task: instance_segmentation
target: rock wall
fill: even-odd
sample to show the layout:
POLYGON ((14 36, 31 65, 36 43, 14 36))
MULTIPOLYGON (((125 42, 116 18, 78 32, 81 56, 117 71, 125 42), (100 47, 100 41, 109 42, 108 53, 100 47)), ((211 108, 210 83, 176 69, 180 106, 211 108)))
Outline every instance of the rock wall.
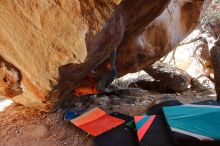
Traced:
POLYGON ((207 40, 209 48, 211 61, 211 66, 214 72, 214 76, 215 88, 217 95, 217 99, 220 103, 220 21, 217 21, 210 25, 207 32, 207 40))
POLYGON ((219 38, 217 42, 216 40, 215 46, 212 47, 210 51, 211 56, 211 60, 214 71, 214 76, 215 88, 217 95, 217 99, 220 103, 220 79, 219 81, 220 77, 220 40, 219 38))
POLYGON ((182 41, 185 37, 191 33, 194 28, 199 24, 200 17, 207 7, 210 1, 197 1, 189 2, 171 1, 162 14, 154 20, 151 24, 147 26, 143 32, 136 36, 128 40, 124 43, 120 45, 120 49, 118 49, 118 54, 117 61, 119 74, 122 75, 129 72, 133 72, 138 71, 152 64, 168 53, 176 47, 180 41, 182 41))
MULTIPOLYGON (((0 55, 4 61, 14 65, 19 72, 21 77, 19 85, 22 90, 22 94, 14 96, 13 100, 29 106, 33 106, 42 109, 46 109, 44 102, 46 102, 45 97, 59 81, 59 74, 58 69, 60 66, 72 63, 79 64, 85 62, 88 52, 87 41, 95 36, 97 32, 101 31, 107 20, 112 17, 114 9, 120 1, 114 0, 103 1, 99 0, 94 1, 88 0, 78 1, 80 0, 38 0, 34 1, 26 0, 2 0, 0 3, 0 55)), ((12 98, 12 96, 3 92, 0 93, 7 97, 12 98)), ((0 88, 4 88, 3 83, 0 88)))
POLYGON ((48 111, 54 108, 55 103, 59 102, 69 94, 77 84, 83 80, 87 73, 94 69, 104 67, 104 62, 115 48, 118 48, 117 60, 119 75, 145 68, 167 53, 192 30, 197 25, 203 5, 203 1, 187 2, 180 2, 165 0, 148 1, 144 0, 135 1, 133 0, 76 0, 37 0, 33 1, 27 0, 1 0, 0 3, 0 64, 0 69, 7 71, 0 75, 0 94, 25 105, 48 111), (5 76, 13 76, 6 80, 5 76), (11 92, 7 92, 8 88, 11 92))

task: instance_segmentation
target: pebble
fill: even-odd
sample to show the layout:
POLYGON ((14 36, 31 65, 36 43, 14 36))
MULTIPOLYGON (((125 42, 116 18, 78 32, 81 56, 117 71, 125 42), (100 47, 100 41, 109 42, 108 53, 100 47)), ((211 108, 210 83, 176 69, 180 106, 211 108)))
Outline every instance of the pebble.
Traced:
POLYGON ((176 95, 178 96, 182 95, 181 94, 177 92, 176 95))

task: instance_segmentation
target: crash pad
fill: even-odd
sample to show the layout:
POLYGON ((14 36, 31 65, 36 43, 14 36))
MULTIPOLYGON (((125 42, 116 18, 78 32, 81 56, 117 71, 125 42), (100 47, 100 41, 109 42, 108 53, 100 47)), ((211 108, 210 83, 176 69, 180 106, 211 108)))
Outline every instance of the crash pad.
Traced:
MULTIPOLYGON (((132 130, 136 131, 136 128, 134 119, 129 122, 125 124, 129 127, 128 128, 134 129, 132 130)), ((147 115, 146 114, 146 113, 142 113, 141 116, 147 115)))
POLYGON ((96 108, 93 109, 72 120, 71 121, 73 124, 85 131, 94 136, 97 136, 118 126, 124 123, 125 121, 121 119, 108 115, 106 112, 101 109, 96 107, 96 108))
POLYGON ((65 110, 65 113, 64 120, 69 121, 79 116, 86 111, 84 110, 73 109, 71 110, 65 110))
POLYGON ((164 113, 166 120, 167 121, 174 139, 177 144, 183 144, 202 143, 206 143, 208 144, 206 145, 211 145, 211 143, 207 143, 213 141, 212 142, 213 145, 214 144, 219 143, 220 139, 220 105, 216 102, 212 102, 208 101, 206 102, 202 102, 191 104, 184 104, 186 105, 167 107, 163 108, 164 113))
POLYGON ((136 116, 134 117, 137 130, 138 139, 140 144, 140 146, 173 146, 172 138, 170 134, 165 120, 163 116, 158 115, 154 115, 150 116, 146 115, 147 116, 136 116))
POLYGON ((154 105, 148 109, 147 114, 150 115, 163 115, 163 107, 175 106, 182 105, 182 103, 177 100, 171 100, 169 101, 161 102, 161 103, 154 105))
MULTIPOLYGON (((142 115, 140 116, 147 115, 163 115, 163 107, 172 106, 178 105, 182 105, 182 103, 177 100, 171 100, 169 101, 161 102, 161 103, 154 105, 147 110, 147 113, 140 114, 142 115)), ((129 127, 135 130, 136 130, 135 124, 133 119, 132 121, 128 122, 127 125, 129 127)))
POLYGON ((116 117, 120 119, 125 120, 125 123, 113 129, 98 136, 94 139, 94 146, 139 146, 138 139, 135 131, 130 128, 125 124, 133 119, 133 117, 119 113, 114 113, 116 112, 112 113, 109 115, 116 117))

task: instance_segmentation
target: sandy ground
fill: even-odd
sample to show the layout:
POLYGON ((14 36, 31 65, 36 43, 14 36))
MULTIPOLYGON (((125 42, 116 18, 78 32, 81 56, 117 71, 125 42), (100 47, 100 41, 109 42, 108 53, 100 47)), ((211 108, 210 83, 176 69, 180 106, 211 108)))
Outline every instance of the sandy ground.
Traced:
MULTIPOLYGON (((54 113, 47 113, 31 108, 25 107, 19 104, 13 103, 3 111, 0 112, 0 146, 92 146, 93 142, 92 138, 87 134, 76 127, 69 122, 63 120, 64 112, 60 110, 54 113)), ((94 96, 86 100, 86 103, 80 107, 87 105, 88 109, 97 106, 98 106, 104 109, 109 112, 115 111, 116 112, 120 112, 125 114, 136 115, 144 112, 151 106, 156 103, 174 98, 180 100, 185 103, 210 99, 214 99, 216 97, 204 95, 204 93, 197 93, 189 91, 181 94, 159 94, 147 92, 143 93, 140 95, 124 94, 123 92, 122 96, 106 96, 98 97, 94 96)))
POLYGON ((87 146, 91 145, 91 141, 86 134, 78 129, 68 122, 63 120, 63 112, 49 113, 42 112, 38 110, 31 108, 26 107, 17 104, 13 104, 4 111, 0 113, 0 130, 1 128, 0 137, 1 141, 0 146, 61 146, 66 145, 83 146, 87 146))

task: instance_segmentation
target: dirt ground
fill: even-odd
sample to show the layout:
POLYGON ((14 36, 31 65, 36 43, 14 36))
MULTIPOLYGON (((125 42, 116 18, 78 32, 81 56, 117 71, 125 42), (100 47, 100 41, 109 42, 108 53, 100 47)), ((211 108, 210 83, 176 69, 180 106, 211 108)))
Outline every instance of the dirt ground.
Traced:
POLYGON ((81 146, 87 146, 91 145, 91 141, 86 134, 78 129, 68 122, 63 120, 63 112, 49 113, 42 112, 38 110, 31 108, 26 107, 17 104, 13 104, 4 111, 0 113, 0 130, 1 128, 0 137, 1 141, 0 146, 58 146, 68 145, 81 146))
MULTIPOLYGON (((36 109, 30 108, 14 103, 7 107, 4 111, 0 112, 0 146, 65 146, 92 146, 93 142, 92 138, 87 134, 79 129, 69 122, 63 120, 64 112, 60 110, 54 113, 47 113, 40 111, 36 109)), ((196 93, 191 91, 187 91, 187 92, 179 94, 160 94, 156 93, 144 92, 139 95, 128 93, 124 94, 123 92, 120 97, 115 95, 96 97, 98 96, 93 96, 88 98, 84 101, 84 105, 82 104, 79 106, 90 108, 97 106, 102 108, 108 112, 120 112, 126 114, 132 115, 136 115, 140 114, 144 112, 151 106, 162 101, 173 99, 177 99, 185 103, 189 103, 195 101, 200 101, 210 99, 215 99, 215 96, 209 96, 204 93, 196 93)), ((78 101, 78 106, 81 101, 78 101)))

